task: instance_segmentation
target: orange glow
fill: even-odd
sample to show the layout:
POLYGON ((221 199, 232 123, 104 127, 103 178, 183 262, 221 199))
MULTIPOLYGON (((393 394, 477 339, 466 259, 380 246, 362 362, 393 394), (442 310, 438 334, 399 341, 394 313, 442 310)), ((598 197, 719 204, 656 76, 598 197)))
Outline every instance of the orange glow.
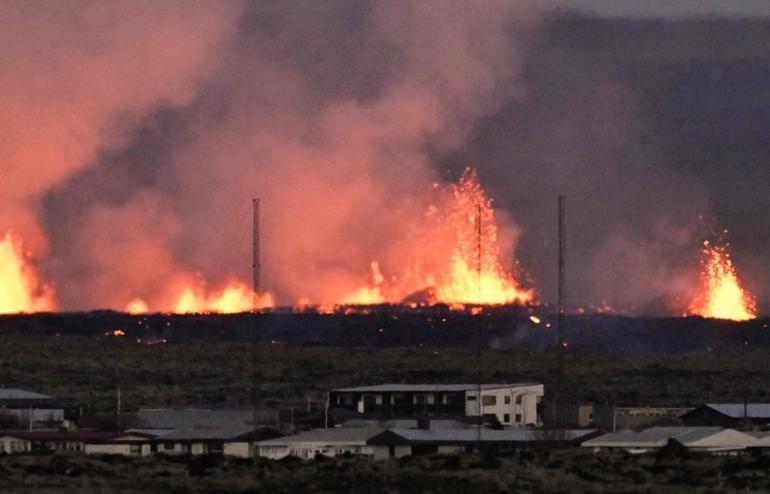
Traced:
POLYGON ((149 308, 147 304, 144 300, 138 298, 134 299, 127 304, 125 311, 130 314, 145 314, 149 312, 149 308))
POLYGON ((529 317, 530 321, 536 324, 540 324, 541 323, 541 319, 539 317, 532 315, 530 316, 529 317))
POLYGON ((116 330, 109 331, 103 334, 106 336, 112 336, 121 337, 126 335, 125 331, 121 329, 114 329, 116 330))
POLYGON ((342 304, 365 305, 371 305, 384 303, 385 299, 382 294, 380 287, 384 280, 379 268, 378 261, 374 261, 370 264, 371 274, 371 281, 369 285, 364 286, 342 299, 342 304))
POLYGON ((21 242, 17 240, 8 232, 0 243, 0 313, 38 312, 55 310, 56 306, 53 291, 50 287, 43 285, 38 279, 36 271, 30 263, 28 257, 24 255, 21 242))
MULTIPOLYGON (((173 309, 174 313, 201 313, 205 312, 228 313, 236 313, 252 311, 252 291, 243 283, 233 281, 220 292, 207 292, 200 288, 187 285, 182 288, 173 309)), ((272 295, 268 293, 258 295, 257 309, 261 309, 275 307, 272 295)))
POLYGON ((371 282, 339 298, 341 304, 418 303, 445 303, 464 311, 465 304, 485 304, 530 303, 535 301, 535 290, 522 288, 513 273, 503 268, 497 221, 491 199, 486 195, 473 168, 466 168, 459 182, 443 189, 434 183, 432 187, 439 196, 437 200, 429 205, 423 218, 416 218, 399 260, 403 259, 407 267, 387 278, 382 274, 380 264, 376 262, 371 263, 371 282))
POLYGON ((500 264, 500 255, 498 241, 498 230, 491 198, 487 197, 479 182, 477 174, 473 169, 467 167, 458 185, 452 187, 454 198, 453 206, 449 219, 449 223, 455 234, 451 263, 447 270, 438 278, 442 281, 436 286, 436 299, 442 302, 479 303, 484 304, 525 303, 534 301, 534 291, 522 289, 511 273, 505 271, 500 264))
POLYGON ((740 321, 753 319, 757 317, 756 298, 742 286, 729 253, 729 244, 723 241, 716 245, 706 241, 703 243, 699 292, 690 304, 689 309, 690 314, 697 315, 708 318, 728 319, 740 321))

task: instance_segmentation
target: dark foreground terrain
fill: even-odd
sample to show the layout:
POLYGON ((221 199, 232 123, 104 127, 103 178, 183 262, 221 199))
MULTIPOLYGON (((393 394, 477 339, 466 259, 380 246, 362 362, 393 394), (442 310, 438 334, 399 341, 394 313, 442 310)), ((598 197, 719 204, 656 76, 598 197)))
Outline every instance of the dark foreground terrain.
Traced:
MULTIPOLYGON (((0 387, 18 387, 78 400, 87 414, 114 412, 117 383, 121 386, 123 411, 144 407, 176 406, 251 407, 252 382, 258 382, 260 406, 286 409, 290 407, 322 409, 326 390, 343 386, 383 383, 441 383, 476 382, 476 354, 472 346, 336 347, 280 343, 254 343, 195 339, 182 343, 148 343, 126 336, 63 336, 31 335, 17 332, 0 335, 0 387)), ((709 402, 770 402, 770 361, 767 348, 748 344, 722 348, 718 347, 680 353, 612 351, 570 347, 563 351, 561 365, 558 351, 488 349, 483 352, 483 380, 490 382, 543 381, 548 396, 567 401, 587 400, 599 403, 693 405, 709 402)))
POLYGON ((0 458, 0 491, 21 493, 52 492, 123 492, 130 493, 153 492, 242 492, 277 494, 358 492, 377 493, 477 493, 538 492, 557 493, 634 492, 638 493, 719 492, 762 492, 770 489, 770 460, 765 458, 667 457, 659 455, 594 454, 590 451, 574 450, 523 452, 516 456, 496 457, 471 455, 457 456, 408 457, 381 462, 357 458, 320 459, 303 462, 291 459, 274 462, 262 460, 225 460, 215 457, 130 459, 114 457, 21 456, 0 458))

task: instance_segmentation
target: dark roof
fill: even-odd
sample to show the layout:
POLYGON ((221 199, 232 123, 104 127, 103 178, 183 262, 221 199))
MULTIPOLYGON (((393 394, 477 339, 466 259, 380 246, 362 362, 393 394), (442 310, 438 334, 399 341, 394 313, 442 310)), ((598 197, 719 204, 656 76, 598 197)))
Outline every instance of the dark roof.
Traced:
MULTIPOLYGON (((253 428, 254 414, 253 410, 221 410, 187 408, 183 409, 140 409, 136 414, 142 429, 211 429, 234 428, 247 426, 253 428)), ((277 422, 277 412, 269 410, 257 411, 257 423, 277 422)))
POLYGON ((130 436, 138 436, 152 439, 152 435, 139 432, 82 430, 62 432, 63 431, 43 431, 5 430, 0 432, 0 436, 9 436, 36 441, 64 441, 91 442, 108 441, 130 436))
MULTIPOLYGON (((477 389, 478 384, 382 384, 380 385, 364 386, 333 389, 332 392, 449 392, 472 391, 477 389)), ((541 384, 539 383, 511 383, 507 384, 481 384, 482 390, 499 389, 514 387, 533 386, 541 384)))
POLYGON ((55 397, 46 395, 31 391, 24 390, 13 388, 0 388, 0 400, 30 400, 51 399, 55 397))
POLYGON ((596 433, 596 429, 554 430, 542 430, 522 428, 515 428, 498 430, 482 429, 479 437, 477 429, 459 429, 447 428, 445 429, 394 429, 386 431, 370 440, 369 444, 377 445, 382 444, 472 444, 480 440, 485 443, 524 443, 547 442, 569 442, 581 440, 596 433))
POLYGON ((750 403, 746 404, 742 403, 710 403, 703 405, 708 408, 709 408, 729 417, 737 419, 750 418, 770 419, 770 404, 764 404, 750 403))

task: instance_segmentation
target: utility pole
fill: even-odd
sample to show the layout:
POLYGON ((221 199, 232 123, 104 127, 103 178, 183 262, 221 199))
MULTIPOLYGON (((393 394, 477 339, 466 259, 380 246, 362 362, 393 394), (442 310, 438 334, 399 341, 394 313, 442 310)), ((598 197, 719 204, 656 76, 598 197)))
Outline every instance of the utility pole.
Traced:
POLYGON ((255 198, 253 201, 253 243, 252 247, 253 253, 253 261, 252 265, 253 279, 253 289, 252 312, 256 313, 258 309, 258 300, 260 288, 261 265, 260 260, 260 199, 255 198))
POLYGON ((565 314, 566 312, 565 303, 566 292, 565 279, 566 246, 565 229, 565 209, 566 207, 565 196, 561 195, 558 198, 558 340, 560 351, 566 347, 565 314))
POLYGON ((258 390, 260 375, 260 364, 259 343, 260 337, 258 329, 259 322, 258 317, 258 304, 259 300, 261 268, 260 255, 260 199, 256 198, 252 202, 253 209, 252 264, 253 283, 252 304, 252 317, 251 342, 254 354, 252 361, 252 373, 251 377, 252 383, 251 390, 253 433, 251 444, 253 444, 254 453, 254 457, 258 457, 258 452, 256 446, 256 436, 258 425, 258 415, 257 411, 259 394, 258 390))
POLYGON ((481 438, 483 423, 482 384, 482 370, 483 344, 483 325, 482 302, 482 222, 481 213, 482 209, 481 204, 477 204, 476 219, 476 259, 477 281, 477 312, 476 317, 478 317, 477 338, 477 406, 479 421, 476 437, 477 447, 478 454, 481 454, 481 438))

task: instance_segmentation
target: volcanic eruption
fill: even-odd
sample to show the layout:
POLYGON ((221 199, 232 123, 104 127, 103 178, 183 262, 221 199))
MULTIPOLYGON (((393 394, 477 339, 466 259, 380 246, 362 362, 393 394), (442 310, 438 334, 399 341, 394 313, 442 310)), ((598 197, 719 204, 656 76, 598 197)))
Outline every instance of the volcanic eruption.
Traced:
POLYGON ((24 253, 22 244, 8 232, 0 243, 0 313, 38 312, 55 310, 53 290, 39 281, 36 271, 24 253))
POLYGON ((708 318, 726 319, 739 321, 757 318, 756 298, 750 292, 743 287, 730 255, 729 244, 726 240, 727 229, 714 244, 708 240, 703 241, 700 279, 697 295, 691 300, 688 313, 708 318))

